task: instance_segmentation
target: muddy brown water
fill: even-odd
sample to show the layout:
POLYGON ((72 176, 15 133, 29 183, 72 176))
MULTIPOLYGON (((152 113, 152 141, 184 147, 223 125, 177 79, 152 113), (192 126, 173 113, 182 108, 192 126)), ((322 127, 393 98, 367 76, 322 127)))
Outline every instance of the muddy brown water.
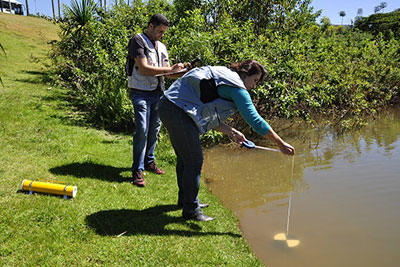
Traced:
POLYGON ((205 161, 203 169, 203 176, 212 192, 239 217, 241 230, 255 253, 266 266, 400 266, 400 110, 391 110, 385 112, 363 129, 340 135, 328 130, 311 130, 306 137, 285 140, 295 145, 296 153, 292 177, 292 158, 279 153, 260 150, 251 150, 234 146, 218 146, 205 151, 205 161), (289 248, 286 242, 273 240, 276 233, 286 233, 287 225, 289 194, 292 190, 292 197, 289 230, 289 238, 301 241, 297 247, 289 248))

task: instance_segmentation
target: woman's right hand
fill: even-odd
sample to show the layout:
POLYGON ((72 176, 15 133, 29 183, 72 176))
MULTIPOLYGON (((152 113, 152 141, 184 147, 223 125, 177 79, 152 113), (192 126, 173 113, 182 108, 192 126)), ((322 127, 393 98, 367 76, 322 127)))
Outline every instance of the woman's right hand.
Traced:
POLYGON ((282 143, 278 145, 281 152, 284 154, 293 156, 295 154, 295 150, 293 146, 285 142, 282 142, 282 143))
POLYGON ((282 153, 284 154, 293 156, 295 154, 295 150, 294 147, 284 141, 280 138, 278 134, 276 134, 274 130, 271 127, 269 131, 265 136, 265 137, 271 141, 275 142, 279 148, 282 153))

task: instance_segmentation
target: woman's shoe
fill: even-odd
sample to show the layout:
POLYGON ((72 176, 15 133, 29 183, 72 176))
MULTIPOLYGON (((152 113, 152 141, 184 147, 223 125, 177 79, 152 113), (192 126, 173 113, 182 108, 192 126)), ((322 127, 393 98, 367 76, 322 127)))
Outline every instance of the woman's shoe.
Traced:
MULTIPOLYGON (((199 203, 199 207, 201 208, 205 208, 209 207, 209 204, 207 203, 199 203)), ((182 208, 183 206, 183 204, 179 203, 178 202, 178 206, 182 208)))
POLYGON ((203 222, 215 220, 216 218, 205 215, 203 212, 200 211, 193 214, 183 215, 183 218, 187 220, 194 220, 203 222))

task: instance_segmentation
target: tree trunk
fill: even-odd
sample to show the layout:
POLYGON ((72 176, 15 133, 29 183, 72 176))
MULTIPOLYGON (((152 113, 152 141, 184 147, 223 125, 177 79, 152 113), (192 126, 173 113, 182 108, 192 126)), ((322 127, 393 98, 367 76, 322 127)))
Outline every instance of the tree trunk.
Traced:
POLYGON ((52 6, 53 16, 53 20, 55 20, 55 11, 54 4, 54 0, 51 0, 52 6))
POLYGON ((61 16, 60 7, 60 0, 58 0, 58 19, 61 20, 61 16))
POLYGON ((29 11, 28 0, 26 0, 26 11, 28 17, 29 15, 29 11))

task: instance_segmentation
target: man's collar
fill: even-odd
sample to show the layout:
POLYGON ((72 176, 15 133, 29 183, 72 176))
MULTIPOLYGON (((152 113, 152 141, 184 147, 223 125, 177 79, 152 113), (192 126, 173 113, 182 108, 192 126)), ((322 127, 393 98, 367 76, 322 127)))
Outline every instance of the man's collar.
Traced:
POLYGON ((146 32, 143 33, 148 39, 149 40, 154 44, 155 44, 155 41, 151 39, 150 38, 146 32))

